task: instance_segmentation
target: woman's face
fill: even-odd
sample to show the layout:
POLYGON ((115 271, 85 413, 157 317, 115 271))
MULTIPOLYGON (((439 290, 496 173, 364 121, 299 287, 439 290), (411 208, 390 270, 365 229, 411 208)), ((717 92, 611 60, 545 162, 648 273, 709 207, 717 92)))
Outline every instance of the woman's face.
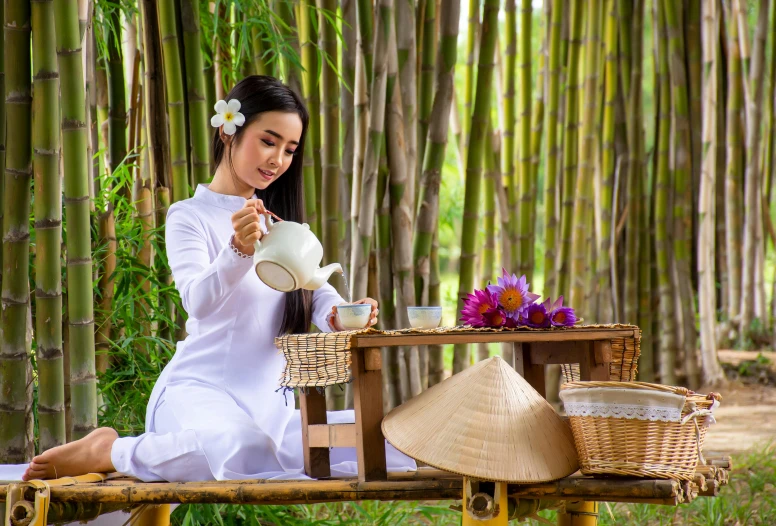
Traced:
POLYGON ((302 121, 297 113, 271 111, 260 114, 243 132, 232 153, 232 161, 236 175, 242 185, 261 190, 265 189, 285 172, 291 164, 300 141, 303 129, 302 121))

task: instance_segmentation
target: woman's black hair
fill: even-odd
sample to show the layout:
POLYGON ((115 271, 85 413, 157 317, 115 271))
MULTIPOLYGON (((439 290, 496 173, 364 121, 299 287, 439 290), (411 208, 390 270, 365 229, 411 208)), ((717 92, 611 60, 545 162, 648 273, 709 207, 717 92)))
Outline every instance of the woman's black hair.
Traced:
MULTIPOLYGON (((235 98, 241 103, 240 112, 245 116, 245 122, 231 137, 232 146, 239 144, 244 130, 264 112, 275 111, 299 114, 303 126, 302 134, 289 167, 285 172, 264 190, 256 189, 256 196, 263 201, 266 208, 285 220, 300 222, 304 220, 304 199, 302 166, 305 141, 309 120, 309 114, 302 100, 292 89, 273 77, 260 75, 253 75, 245 78, 235 85, 225 98, 226 102, 235 98)), ((295 291, 285 293, 285 308, 279 334, 307 332, 310 328, 312 315, 312 291, 300 289, 295 291)), ((211 157, 213 164, 213 174, 222 161, 228 162, 232 176, 236 177, 231 157, 232 147, 228 159, 224 159, 226 148, 220 136, 219 129, 215 129, 211 145, 211 157)))

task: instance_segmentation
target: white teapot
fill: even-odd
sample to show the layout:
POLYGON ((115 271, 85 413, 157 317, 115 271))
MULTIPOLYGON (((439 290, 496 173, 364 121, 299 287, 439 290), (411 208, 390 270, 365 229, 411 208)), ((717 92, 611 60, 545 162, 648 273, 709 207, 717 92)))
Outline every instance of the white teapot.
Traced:
POLYGON ((309 225, 284 220, 277 222, 267 221, 268 233, 255 243, 254 265, 258 277, 268 286, 278 291, 287 292, 299 289, 315 290, 321 287, 329 278, 333 272, 344 273, 340 263, 332 263, 320 269, 320 263, 323 256, 323 247, 315 235, 310 229, 309 225))

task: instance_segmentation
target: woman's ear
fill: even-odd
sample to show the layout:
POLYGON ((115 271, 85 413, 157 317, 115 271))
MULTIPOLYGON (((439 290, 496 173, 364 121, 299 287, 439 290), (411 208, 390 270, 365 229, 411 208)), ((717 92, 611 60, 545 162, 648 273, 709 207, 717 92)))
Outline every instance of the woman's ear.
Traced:
POLYGON ((231 146, 232 136, 227 134, 223 131, 223 127, 219 127, 219 135, 221 139, 225 146, 231 146))

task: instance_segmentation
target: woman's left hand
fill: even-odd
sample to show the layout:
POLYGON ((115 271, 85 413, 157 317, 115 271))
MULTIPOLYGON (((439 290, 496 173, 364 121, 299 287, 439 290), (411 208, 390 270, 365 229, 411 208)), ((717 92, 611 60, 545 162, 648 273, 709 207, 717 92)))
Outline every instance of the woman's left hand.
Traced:
MULTIPOLYGON (((370 318, 365 328, 371 327, 377 323, 377 316, 379 312, 377 300, 367 297, 354 302, 352 304, 367 304, 371 305, 371 311, 370 318)), ((330 323, 333 329, 337 331, 342 331, 346 330, 341 323, 337 311, 337 306, 332 306, 331 316, 330 318, 331 322, 330 323)))

